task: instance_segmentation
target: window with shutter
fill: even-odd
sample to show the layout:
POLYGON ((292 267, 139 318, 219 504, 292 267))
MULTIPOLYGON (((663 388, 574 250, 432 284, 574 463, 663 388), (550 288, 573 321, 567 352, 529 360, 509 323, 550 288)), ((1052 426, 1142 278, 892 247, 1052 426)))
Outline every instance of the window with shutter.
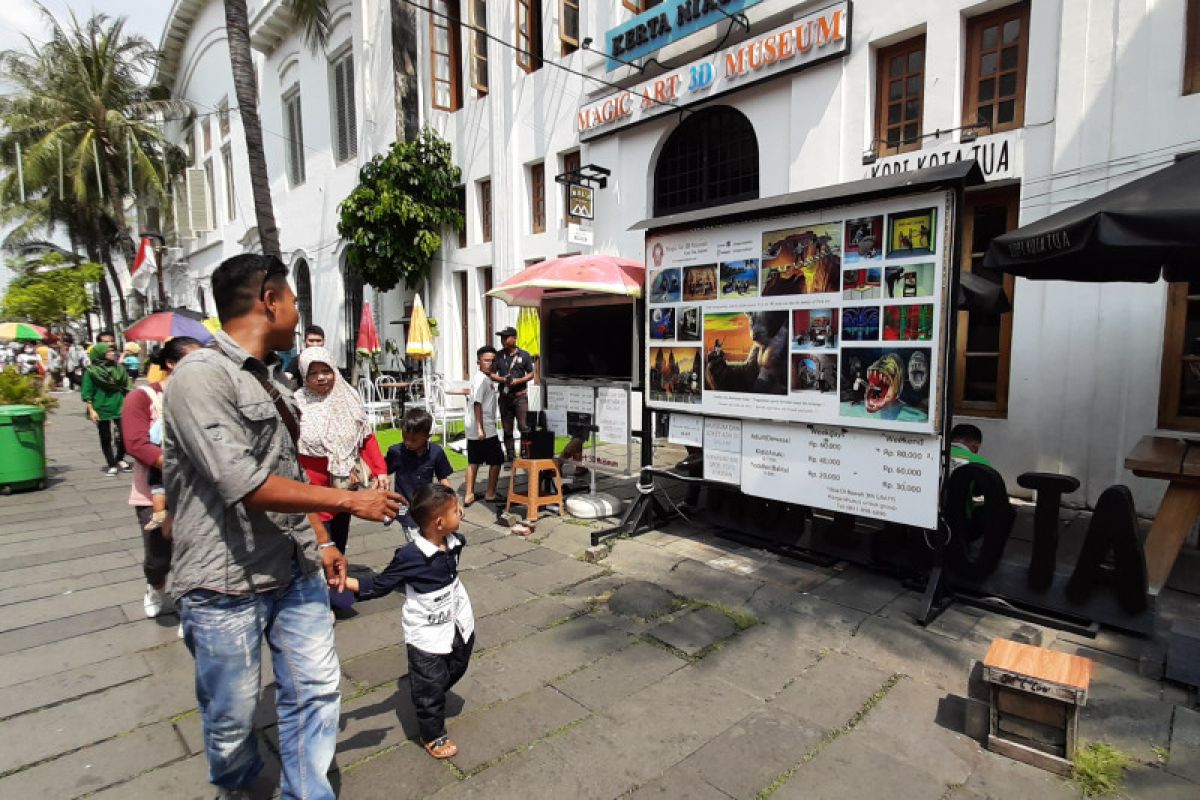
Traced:
POLYGON ((487 95, 489 88, 488 57, 487 49, 488 41, 487 37, 486 0, 467 0, 469 4, 471 32, 469 36, 470 46, 470 78, 472 86, 480 96, 487 95))
POLYGON ((485 179, 478 182, 480 213, 481 234, 483 242, 492 242, 492 206, 491 183, 490 179, 485 179))
POLYGON ((519 67, 529 74, 542 68, 542 17, 540 0, 515 0, 516 8, 516 61, 519 67))
POLYGON ((432 104, 434 108, 450 111, 457 111, 462 106, 461 93, 460 23, 457 0, 433 0, 430 17, 430 29, 432 104))
POLYGON ((191 226, 189 206, 185 179, 181 178, 176 180, 173 189, 173 213, 172 213, 176 239, 181 241, 195 238, 191 226))
MULTIPOLYGON (((578 171, 581 165, 581 155, 579 151, 576 151, 562 155, 562 169, 563 173, 570 173, 578 171)), ((580 218, 570 214, 570 184, 563 184, 563 204, 565 224, 567 225, 580 223, 580 218)))
POLYGON ((1023 127, 1029 24, 1029 2, 1023 2, 967 20, 966 73, 964 83, 963 126, 985 126, 992 133, 1023 127))
POLYGON ((334 124, 335 156, 339 163, 355 157, 357 153, 357 133, 353 53, 349 49, 333 62, 334 124))
POLYGON ((560 0, 560 13, 559 18, 561 55, 566 56, 574 52, 579 48, 580 6, 579 0, 560 0))
POLYGON ((530 187, 531 209, 532 232, 540 233, 545 231, 545 174, 544 163, 537 163, 530 166, 530 187))
POLYGON ((305 159, 303 139, 301 100, 298 86, 294 86, 285 95, 283 100, 285 129, 287 137, 286 148, 287 168, 290 184, 294 187, 303 184, 305 180, 305 159))
POLYGON ((215 171, 213 159, 210 157, 205 161, 204 168, 209 217, 209 229, 215 229, 215 223, 217 216, 216 212, 215 187, 215 171))
POLYGON ((208 173, 205 168, 193 168, 186 169, 186 203, 188 215, 186 219, 191 233, 213 231, 213 224, 210 213, 211 205, 208 178, 208 173))
POLYGON ((236 220, 237 210, 235 190, 235 180, 233 170, 232 148, 230 144, 225 144, 221 149, 227 218, 230 221, 236 220))

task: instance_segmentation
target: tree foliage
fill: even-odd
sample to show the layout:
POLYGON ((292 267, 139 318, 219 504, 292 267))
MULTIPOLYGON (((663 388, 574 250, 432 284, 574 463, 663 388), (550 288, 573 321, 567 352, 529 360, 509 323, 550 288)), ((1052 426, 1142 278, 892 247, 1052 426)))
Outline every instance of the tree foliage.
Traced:
POLYGON ((340 205, 339 233, 348 243, 346 250, 347 266, 380 292, 392 289, 402 280, 412 289, 429 277, 433 257, 442 246, 442 232, 448 227, 459 231, 465 223, 458 198, 461 171, 453 164, 450 145, 431 129, 425 129, 414 141, 395 143, 388 153, 373 158, 360 170, 360 183, 340 205))
POLYGON ((25 271, 10 283, 0 303, 3 318, 9 321, 26 321, 49 327, 60 327, 73 320, 81 317, 90 310, 93 301, 86 285, 99 282, 103 277, 104 268, 98 264, 88 262, 66 267, 62 255, 50 254, 41 263, 39 267, 25 271))

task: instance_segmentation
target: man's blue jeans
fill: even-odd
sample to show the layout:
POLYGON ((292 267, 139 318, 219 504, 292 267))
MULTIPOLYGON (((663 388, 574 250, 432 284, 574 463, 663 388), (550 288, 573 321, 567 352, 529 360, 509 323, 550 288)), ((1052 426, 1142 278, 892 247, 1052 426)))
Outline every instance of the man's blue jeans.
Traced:
POLYGON ((334 646, 333 622, 325 579, 320 571, 305 578, 296 565, 290 585, 277 591, 253 595, 229 595, 198 589, 184 595, 179 605, 185 642, 196 661, 195 687, 202 718, 210 781, 221 788, 247 788, 263 766, 255 741, 254 722, 260 687, 261 645, 264 634, 271 650, 276 686, 276 700, 282 768, 281 797, 320 800, 335 798, 326 774, 334 756, 340 709, 340 669, 334 646))

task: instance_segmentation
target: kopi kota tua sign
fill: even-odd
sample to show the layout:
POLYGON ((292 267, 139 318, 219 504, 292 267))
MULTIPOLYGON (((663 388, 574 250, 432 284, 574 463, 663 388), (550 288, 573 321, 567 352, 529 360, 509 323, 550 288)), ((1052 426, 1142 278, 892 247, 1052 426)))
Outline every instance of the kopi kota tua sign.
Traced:
POLYGON ((844 0, 682 67, 585 105, 577 113, 577 127, 581 140, 585 141, 653 118, 681 107, 706 101, 759 82, 845 55, 850 47, 850 4, 844 0))

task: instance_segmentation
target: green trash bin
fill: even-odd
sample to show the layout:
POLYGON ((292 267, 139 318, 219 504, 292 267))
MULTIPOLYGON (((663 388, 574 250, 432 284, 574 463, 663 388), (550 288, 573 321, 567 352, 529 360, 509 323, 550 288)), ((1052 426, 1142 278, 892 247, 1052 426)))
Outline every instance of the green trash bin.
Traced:
POLYGON ((9 494, 15 489, 46 488, 46 466, 44 432, 45 412, 41 407, 30 405, 0 405, 0 494, 9 494))

